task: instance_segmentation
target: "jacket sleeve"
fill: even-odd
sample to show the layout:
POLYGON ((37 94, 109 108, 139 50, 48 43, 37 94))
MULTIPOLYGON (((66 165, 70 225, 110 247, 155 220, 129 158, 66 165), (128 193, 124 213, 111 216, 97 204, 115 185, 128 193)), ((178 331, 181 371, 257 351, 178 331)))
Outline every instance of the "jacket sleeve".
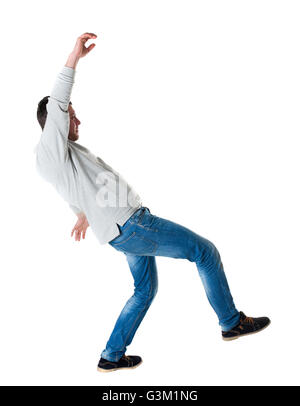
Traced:
POLYGON ((77 207, 73 205, 69 204, 69 206, 76 215, 80 213, 83 213, 83 211, 77 207))
POLYGON ((47 117, 41 139, 43 145, 47 152, 48 157, 52 162, 63 163, 68 159, 68 138, 70 122, 68 108, 75 76, 75 70, 72 68, 64 66, 57 78, 46 106, 47 110, 47 117))

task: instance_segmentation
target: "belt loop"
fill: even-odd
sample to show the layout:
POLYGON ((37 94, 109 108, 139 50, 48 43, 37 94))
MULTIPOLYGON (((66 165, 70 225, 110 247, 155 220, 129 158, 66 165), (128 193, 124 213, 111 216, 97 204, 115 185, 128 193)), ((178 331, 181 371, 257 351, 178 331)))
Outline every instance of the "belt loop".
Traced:
POLYGON ((141 206, 142 212, 138 221, 138 224, 140 224, 143 218, 146 211, 146 207, 142 206, 142 208, 141 206))

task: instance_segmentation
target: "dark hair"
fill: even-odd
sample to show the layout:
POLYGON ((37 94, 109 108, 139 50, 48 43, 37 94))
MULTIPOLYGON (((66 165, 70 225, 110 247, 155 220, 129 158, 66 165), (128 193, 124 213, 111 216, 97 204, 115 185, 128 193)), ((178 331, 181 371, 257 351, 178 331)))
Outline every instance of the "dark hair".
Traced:
MULTIPOLYGON (((38 103, 37 114, 37 119, 42 129, 44 129, 47 117, 47 112, 46 105, 50 96, 46 96, 38 103)), ((68 103, 72 105, 72 102, 71 101, 68 103)))

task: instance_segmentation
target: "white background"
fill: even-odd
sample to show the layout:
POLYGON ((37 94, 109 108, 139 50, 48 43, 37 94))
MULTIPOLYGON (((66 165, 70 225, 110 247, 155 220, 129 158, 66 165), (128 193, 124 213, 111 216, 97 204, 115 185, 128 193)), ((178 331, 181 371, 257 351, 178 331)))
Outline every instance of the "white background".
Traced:
POLYGON ((1 385, 299 385, 299 129, 300 87, 299 74, 300 6, 298 1, 188 1, 144 1, 9 1, 1 8, 1 36, 1 256, 0 307, 1 311, 0 380, 1 385), (272 325, 261 333, 230 342, 223 342, 217 318, 208 302, 195 265, 187 261, 158 257, 159 291, 126 354, 141 354, 145 363, 135 370, 101 374, 96 371, 98 360, 122 307, 133 291, 133 282, 125 257, 108 245, 100 245, 89 229, 85 241, 75 242, 69 235, 77 218, 52 187, 35 172, 34 149, 42 132, 35 117, 38 100, 48 95, 78 36, 87 31, 98 34, 95 49, 78 64, 71 101, 80 121, 80 142, 122 174, 140 195, 153 214, 178 222, 212 241, 219 249, 236 307, 250 316, 269 315, 272 325))

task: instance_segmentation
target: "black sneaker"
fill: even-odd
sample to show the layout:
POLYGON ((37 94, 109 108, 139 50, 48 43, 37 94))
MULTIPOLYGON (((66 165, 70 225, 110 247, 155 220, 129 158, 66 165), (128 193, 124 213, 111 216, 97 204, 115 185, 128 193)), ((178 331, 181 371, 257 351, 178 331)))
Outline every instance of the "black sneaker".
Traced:
POLYGON ((101 357, 100 361, 99 361, 97 370, 101 372, 108 372, 117 370, 122 369, 133 369, 139 366, 142 362, 142 358, 138 356, 128 356, 124 354, 119 361, 115 362, 107 360, 101 357))
POLYGON ((268 317, 257 317, 259 318, 248 317, 240 310, 240 321, 238 325, 234 327, 230 330, 226 332, 222 331, 222 338, 227 341, 236 339, 242 336, 251 334, 256 333, 262 330, 268 326, 271 322, 268 317))

